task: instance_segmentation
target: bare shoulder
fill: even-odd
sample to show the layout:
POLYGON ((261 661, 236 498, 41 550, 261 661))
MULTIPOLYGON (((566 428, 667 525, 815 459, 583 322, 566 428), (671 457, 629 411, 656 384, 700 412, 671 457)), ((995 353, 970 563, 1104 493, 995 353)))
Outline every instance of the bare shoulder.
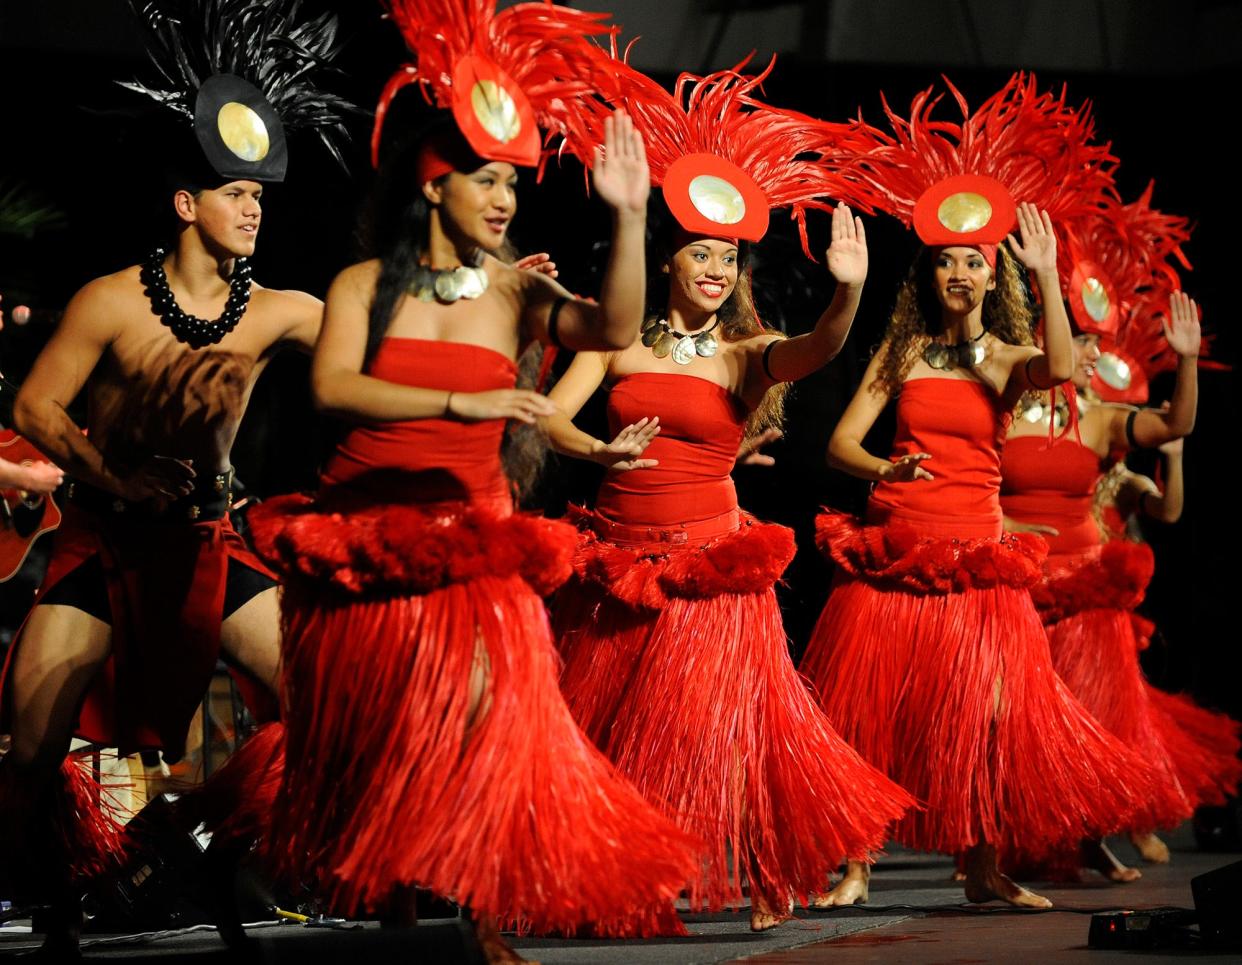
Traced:
POLYGON ((338 273, 335 280, 354 284, 373 283, 377 280, 380 274, 382 263, 379 258, 372 258, 347 266, 338 273))
POLYGON ((252 303, 264 306, 264 310, 272 310, 286 312, 299 312, 309 310, 317 310, 322 308, 322 301, 309 293, 293 290, 269 289, 254 283, 252 287, 252 303))
POLYGON ((140 277, 139 266, 132 266, 117 272, 96 278, 85 284, 73 297, 65 311, 66 323, 77 329, 86 327, 101 333, 115 328, 127 318, 132 318, 136 305, 149 305, 140 277))
POLYGON ((999 339, 992 339, 992 351, 997 359, 1010 366, 1025 362, 1029 358, 1042 353, 1035 345, 1015 345, 999 339))

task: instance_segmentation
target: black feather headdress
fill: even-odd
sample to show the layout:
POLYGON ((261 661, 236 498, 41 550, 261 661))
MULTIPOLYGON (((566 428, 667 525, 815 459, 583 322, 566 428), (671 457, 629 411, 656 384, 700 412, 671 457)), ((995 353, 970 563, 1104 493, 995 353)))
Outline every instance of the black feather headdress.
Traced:
POLYGON ((341 47, 336 15, 328 11, 312 17, 302 17, 302 0, 130 0, 130 5, 148 33, 148 52, 163 81, 152 86, 135 81, 122 84, 182 116, 193 127, 200 148, 217 176, 226 180, 245 178, 270 182, 283 181, 287 166, 286 133, 301 129, 314 131, 334 158, 343 165, 340 144, 349 139, 344 118, 362 112, 343 97, 318 89, 311 79, 319 71, 330 68, 341 47))

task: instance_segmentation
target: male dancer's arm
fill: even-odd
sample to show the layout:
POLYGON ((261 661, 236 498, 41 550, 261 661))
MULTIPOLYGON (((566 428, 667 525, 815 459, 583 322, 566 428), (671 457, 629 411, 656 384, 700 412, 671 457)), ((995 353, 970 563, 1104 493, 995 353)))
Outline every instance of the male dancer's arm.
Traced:
POLYGON ((111 279, 99 279, 85 286, 72 300, 54 334, 36 360, 14 403, 14 419, 17 430, 73 477, 127 499, 136 501, 159 496, 177 498, 191 491, 194 472, 187 462, 157 455, 123 479, 108 467, 103 455, 66 413, 116 335, 108 319, 109 288, 117 283, 111 279))

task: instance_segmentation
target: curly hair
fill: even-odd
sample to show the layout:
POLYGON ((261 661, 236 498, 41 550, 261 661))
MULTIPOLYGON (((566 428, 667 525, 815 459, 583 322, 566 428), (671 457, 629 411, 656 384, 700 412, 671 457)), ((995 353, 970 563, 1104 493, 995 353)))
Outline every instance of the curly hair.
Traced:
MULTIPOLYGON (((895 398, 900 392, 903 381, 930 339, 942 332, 942 310, 930 283, 933 272, 933 248, 924 247, 920 251, 899 291, 880 350, 884 353, 873 389, 895 398)), ((1014 345, 1033 345, 1034 316, 1028 291, 1018 264, 1003 245, 997 248, 996 287, 984 295, 982 319, 985 330, 1002 341, 1014 345)))
MULTIPOLYGON (((727 342, 740 342, 756 336, 773 334, 783 338, 783 334, 765 326, 759 318, 753 299, 750 265, 750 245, 743 241, 738 244, 738 277, 733 291, 717 311, 720 335, 727 342)), ((663 223, 654 243, 648 246, 649 256, 647 298, 648 317, 665 317, 669 295, 669 274, 661 269, 670 264, 678 248, 675 222, 670 217, 663 223)), ((753 435, 769 428, 782 428, 784 420, 785 399, 789 389, 789 383, 777 383, 767 390, 759 404, 748 416, 746 434, 753 435)))

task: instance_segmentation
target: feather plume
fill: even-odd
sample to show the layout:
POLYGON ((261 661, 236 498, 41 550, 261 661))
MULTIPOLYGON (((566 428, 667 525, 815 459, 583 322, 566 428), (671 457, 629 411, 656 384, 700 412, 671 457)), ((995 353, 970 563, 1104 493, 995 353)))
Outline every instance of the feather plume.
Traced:
POLYGON ((151 86, 135 81, 121 84, 192 120, 197 89, 213 74, 234 74, 254 84, 273 106, 287 132, 302 129, 314 131, 337 162, 344 164, 339 145, 350 138, 343 118, 363 112, 343 97, 319 89, 310 80, 317 71, 328 70, 341 49, 336 15, 328 11, 313 17, 302 17, 302 0, 129 0, 133 11, 146 29, 148 52, 162 80, 151 86))
POLYGON ((1124 205, 1114 194, 1104 198, 1085 216, 1066 223, 1063 230, 1068 242, 1058 252, 1062 279, 1069 279, 1076 259, 1086 258, 1098 264, 1113 282, 1120 302, 1120 327, 1114 343, 1127 357, 1141 365, 1148 376, 1176 368, 1178 358, 1163 335, 1163 324, 1167 319, 1170 296, 1182 287, 1179 271, 1192 269, 1182 246, 1190 239, 1191 227, 1187 218, 1162 212, 1152 207, 1153 181, 1135 201, 1124 205))
POLYGON ((909 226, 917 199, 938 181, 959 174, 987 175, 1004 184, 1016 202, 1032 202, 1058 220, 1088 214, 1099 198, 1111 189, 1116 162, 1108 144, 1093 144, 1094 126, 1088 101, 1078 108, 1068 105, 1066 91, 1039 93, 1034 74, 1017 73, 972 114, 964 96, 945 77, 944 82, 961 113, 961 122, 933 120, 932 114, 943 97, 929 87, 913 98, 909 120, 900 117, 884 99, 884 109, 894 134, 883 135, 862 166, 867 180, 881 198, 877 205, 909 226))
POLYGON ((726 159, 744 171, 763 192, 772 208, 790 207, 806 246, 805 215, 807 208, 832 210, 834 198, 870 213, 880 197, 857 167, 864 153, 873 147, 878 133, 861 122, 831 123, 765 104, 755 96, 775 65, 775 57, 759 75, 743 74, 749 58, 733 68, 703 76, 681 73, 671 93, 647 76, 629 66, 614 48, 611 54, 598 53, 617 90, 574 102, 566 112, 564 149, 590 166, 595 148, 604 142, 604 121, 616 109, 625 109, 643 136, 653 184, 662 185, 667 171, 678 159, 693 153, 709 153, 726 159))
POLYGON ((609 82, 606 74, 599 70, 585 38, 615 33, 616 28, 605 23, 609 14, 576 10, 549 2, 525 2, 497 11, 494 0, 382 0, 388 18, 397 26, 415 59, 395 71, 380 97, 372 140, 373 159, 377 157, 381 130, 390 100, 405 86, 417 82, 428 101, 446 109, 451 106, 451 80, 456 62, 469 54, 483 55, 497 65, 521 87, 541 126, 559 128, 566 101, 592 93, 609 82))

